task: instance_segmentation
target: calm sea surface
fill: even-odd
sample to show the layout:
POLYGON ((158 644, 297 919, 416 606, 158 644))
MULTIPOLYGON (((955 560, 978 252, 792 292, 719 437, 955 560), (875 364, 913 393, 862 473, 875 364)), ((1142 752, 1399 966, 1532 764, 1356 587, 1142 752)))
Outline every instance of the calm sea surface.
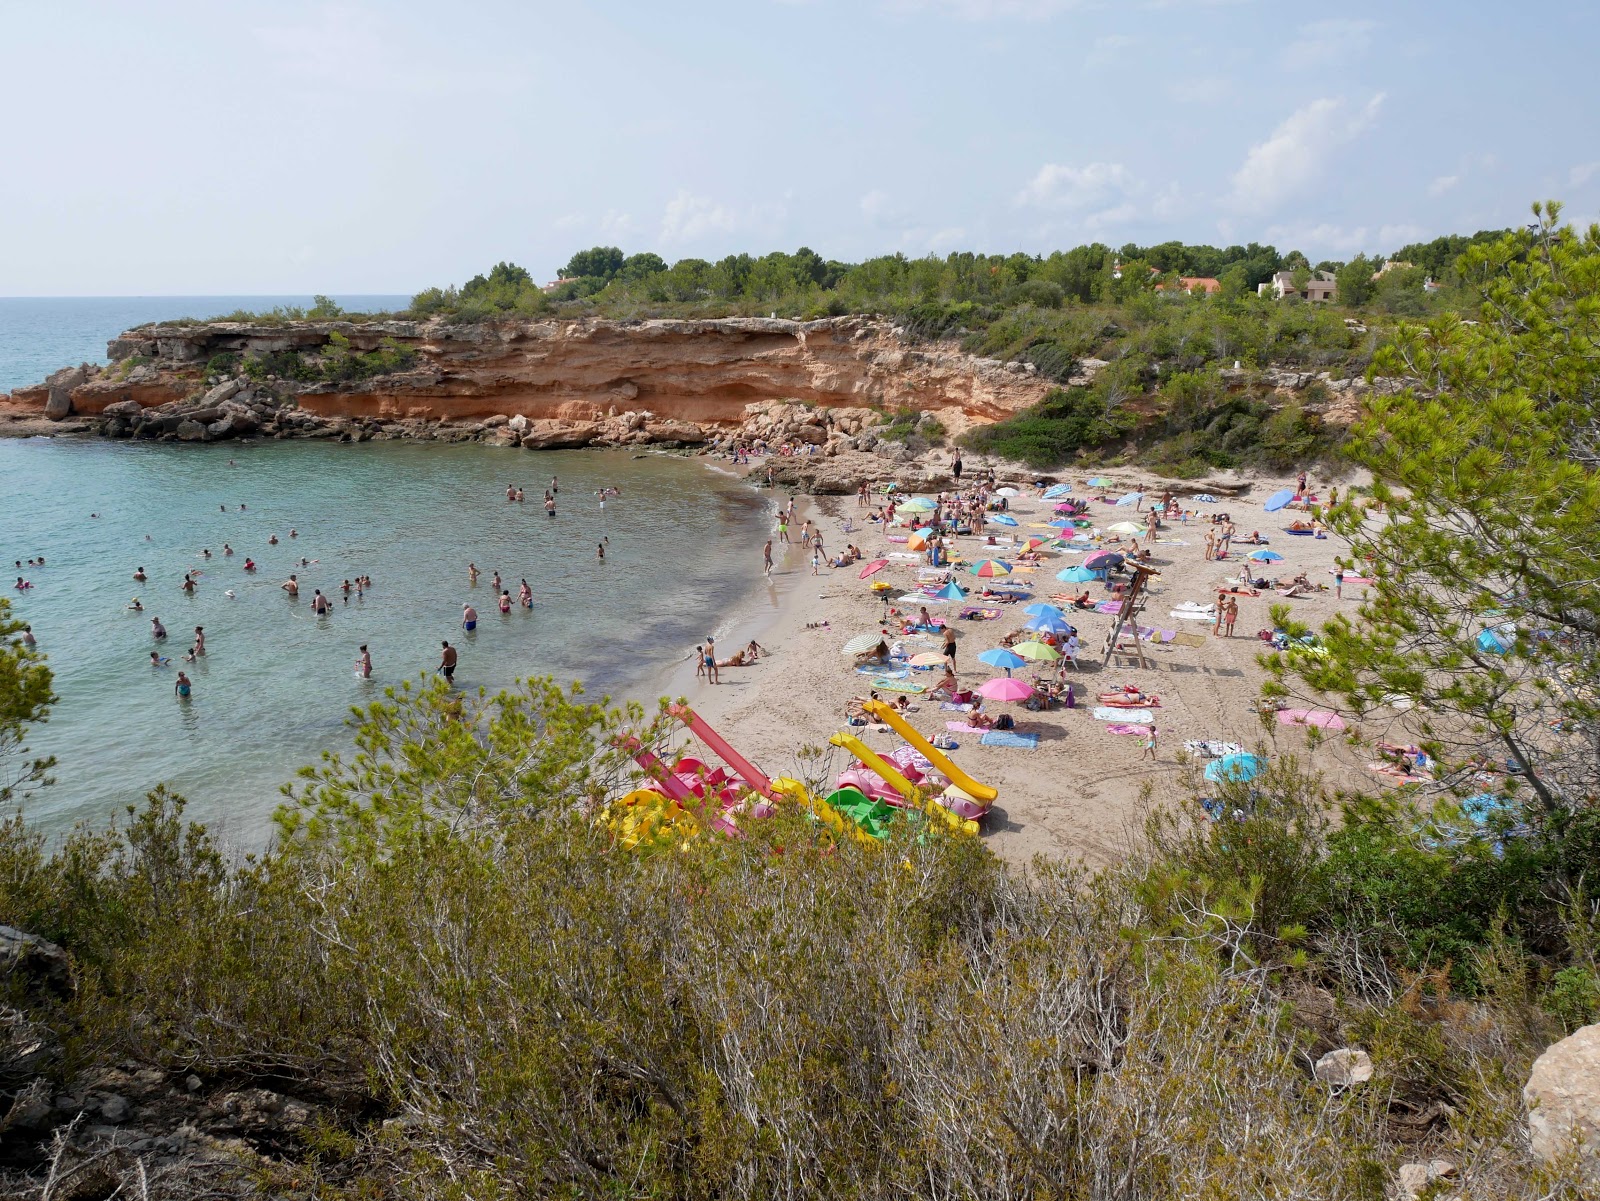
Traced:
MULTIPOLYGON (((768 523, 761 500, 744 483, 687 460, 622 452, 532 452, 462 445, 282 441, 191 446, 60 439, 0 440, 0 558, 17 617, 31 624, 55 672, 60 704, 31 740, 35 752, 58 755, 57 783, 28 803, 29 819, 53 831, 85 818, 98 823, 160 782, 188 796, 193 814, 239 844, 262 842, 281 783, 325 749, 349 748, 348 709, 381 696, 384 687, 434 669, 445 637, 460 647, 459 686, 498 688, 532 674, 584 680, 591 695, 624 692, 660 675, 708 630, 718 630, 747 597, 768 523), (535 607, 500 615, 489 586, 498 569, 515 599, 521 577, 533 587, 535 607), (172 667, 151 669, 151 615, 165 623, 172 667), (346 604, 338 586, 359 573, 374 577, 373 591, 346 604), (35 587, 15 593, 13 561, 41 555, 47 566, 19 570, 35 587), (209 654, 191 666, 178 660, 203 625, 209 654), (185 704, 172 695, 180 665, 194 678, 194 697, 185 704), (370 645, 374 679, 358 680, 353 667, 361 643, 370 645), (315 587, 334 597, 334 613, 319 620, 310 611, 315 587), (475 634, 460 630, 461 605, 469 599, 481 615, 475 634), (543 490, 559 475, 558 517, 545 516, 543 490), (303 584, 298 602, 279 588, 292 570, 303 584), (203 571, 193 597, 180 590, 185 570, 203 571), (527 490, 526 504, 505 502, 510 481, 527 490), (622 490, 602 508, 595 492, 605 484, 622 490), (476 589, 468 586, 469 560, 484 572, 476 589), (253 576, 242 571, 247 555, 261 567, 253 576), (609 538, 603 565, 595 551, 609 538)), ((84 356, 54 354, 46 369, 84 356)))

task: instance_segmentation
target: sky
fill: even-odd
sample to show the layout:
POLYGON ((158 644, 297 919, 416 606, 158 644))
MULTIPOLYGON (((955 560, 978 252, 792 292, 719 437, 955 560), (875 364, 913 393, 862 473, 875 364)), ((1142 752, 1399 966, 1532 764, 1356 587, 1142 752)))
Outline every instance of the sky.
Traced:
POLYGON ((551 279, 574 250, 601 243, 676 259, 809 246, 827 258, 1065 249, 1083 242, 1268 242, 1321 259, 1391 251, 1412 240, 1527 222, 1532 200, 1558 197, 1580 224, 1600 217, 1600 75, 1590 61, 1600 28, 1596 0, 1547 0, 1534 11, 1487 0, 1349 0, 1341 6, 1266 0, 580 0, 83 2, 0 0, 0 74, 8 93, 0 140, 0 296, 398 293, 463 280, 505 258, 551 279))

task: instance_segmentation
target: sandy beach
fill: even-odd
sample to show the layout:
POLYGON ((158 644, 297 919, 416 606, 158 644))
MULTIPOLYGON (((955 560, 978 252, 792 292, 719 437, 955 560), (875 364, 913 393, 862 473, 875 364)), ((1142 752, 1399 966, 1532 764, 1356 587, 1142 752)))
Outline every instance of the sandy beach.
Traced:
MULTIPOLYGON (((1148 670, 1123 657, 1102 666, 1102 646, 1115 616, 1097 611, 1068 611, 1083 644, 1078 669, 1064 672, 1077 691, 1077 708, 1031 712, 1018 705, 986 704, 987 713, 1012 712, 1019 731, 1040 735, 1034 749, 983 746, 975 733, 956 733, 955 763, 1000 793, 981 831, 993 851, 1016 863, 1041 855, 1100 863, 1118 853, 1142 811, 1145 788, 1157 802, 1180 796, 1186 740, 1207 739, 1239 743, 1272 756, 1308 753, 1309 731, 1260 716, 1256 703, 1265 673, 1257 659, 1269 647, 1255 635, 1270 624, 1269 607, 1280 601, 1313 627, 1362 596, 1359 583, 1335 598, 1333 570, 1342 542, 1285 533, 1299 511, 1263 512, 1264 501, 1291 480, 1260 479, 1245 496, 1195 502, 1196 485, 1125 470, 1104 472, 1114 485, 1091 489, 1077 472, 1057 477, 1072 484, 1072 498, 1117 497, 1137 488, 1154 500, 1169 488, 1195 517, 1164 525, 1154 549, 1154 569, 1142 624, 1187 637, 1147 646, 1148 670), (1238 598, 1239 612, 1233 638, 1212 634, 1213 622, 1171 616, 1182 603, 1205 605, 1236 582, 1244 554, 1268 548, 1284 559, 1253 565, 1254 575, 1287 580, 1300 571, 1327 590, 1291 600, 1271 589, 1238 598), (1141 759, 1142 738, 1108 733, 1108 722, 1094 718, 1095 696, 1131 684, 1161 699, 1153 714, 1159 734, 1158 759, 1141 759), (1226 562, 1205 560, 1205 533, 1214 513, 1229 513, 1241 539, 1258 530, 1267 546, 1236 545, 1226 562)), ((861 564, 813 574, 795 527, 788 548, 775 541, 771 582, 758 585, 748 609, 708 622, 722 659, 755 638, 768 652, 754 667, 723 668, 719 685, 697 679, 688 661, 664 683, 668 695, 685 697, 726 740, 770 775, 818 776, 816 763, 801 769, 801 748, 821 748, 829 779, 854 761, 826 740, 845 725, 845 705, 872 685, 839 650, 852 636, 888 629, 885 604, 870 589, 871 580, 889 580, 894 598, 914 590, 922 560, 897 541, 907 529, 868 524, 854 497, 799 498, 803 513, 821 525, 830 557, 852 542, 864 552, 863 563, 887 557, 890 565, 868 580, 859 579, 861 564)), ((1002 606, 993 620, 954 620, 962 605, 932 606, 933 616, 951 619, 959 636, 958 678, 969 689, 1001 673, 976 658, 1026 623, 1025 605, 1088 587, 1093 601, 1110 599, 1102 584, 1060 584, 1055 573, 1082 562, 1084 554, 1056 550, 1032 571, 1021 566, 1005 581, 1030 590, 1027 600, 1002 606)), ((1015 529, 991 526, 984 537, 956 537, 953 548, 971 561, 986 557, 1008 559, 1021 548, 1004 540, 1048 535, 1053 503, 1030 488, 1010 500, 1015 529)), ((1310 757, 1334 787, 1373 784, 1365 753, 1337 735, 1320 739, 1310 757)), ((910 723, 930 740, 961 715, 914 694, 910 723)), ((1088 515, 1100 528, 1144 514, 1091 499, 1088 515)), ((901 744, 887 727, 850 730, 879 753, 901 744)), ((984 583, 961 567, 954 577, 974 603, 984 583)), ((749 570, 761 580, 760 544, 751 546, 749 570)), ((912 672, 911 681, 931 686, 940 673, 912 672)), ((903 639, 912 652, 939 649, 929 636, 924 645, 903 639)), ((1373 737, 1384 732, 1351 723, 1350 732, 1373 737)), ((1313 479, 1310 491, 1325 490, 1329 481, 1313 479)))

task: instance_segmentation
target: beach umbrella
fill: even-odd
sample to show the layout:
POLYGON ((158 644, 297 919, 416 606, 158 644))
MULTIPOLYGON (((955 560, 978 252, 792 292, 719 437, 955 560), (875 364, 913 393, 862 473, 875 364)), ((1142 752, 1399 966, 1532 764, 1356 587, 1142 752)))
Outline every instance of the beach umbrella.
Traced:
POLYGON ((919 667, 938 666, 943 664, 946 660, 943 654, 935 652, 924 652, 913 657, 908 661, 910 666, 919 667))
POLYGON ((1044 616, 1065 617, 1065 612, 1060 607, 1044 602, 1038 602, 1027 607, 1022 611, 1029 616, 1044 616))
POLYGON ((1048 544, 1048 540, 1036 537, 1029 537, 1024 544, 1024 550, 1030 552, 1048 544))
POLYGON ((1054 485, 1046 490, 1043 495, 1044 499, 1056 499, 1071 492, 1071 485, 1066 483, 1063 483, 1054 485))
POLYGON ((878 559, 868 563, 863 567, 858 576, 859 579, 866 579, 888 565, 888 559, 878 559))
POLYGON ((1033 686, 1024 681, 1009 676, 993 678, 978 687, 979 694, 989 699, 1004 701, 1019 701, 1027 699, 1034 691, 1033 686))
POLYGON ((981 653, 977 656, 980 662, 1006 670, 1008 677, 1012 668, 1027 666, 1027 660, 1013 653, 1007 648, 995 648, 981 653))
POLYGON ((966 599, 966 594, 952 578, 944 587, 934 594, 939 599, 950 601, 960 601, 966 599))
POLYGON ((1025 628, 1037 632, 1065 636, 1071 633, 1072 629, 1071 625, 1061 618, 1047 615, 1032 618, 1027 624, 1025 628))
POLYGON ((979 577, 990 578, 1002 576, 1010 574, 1012 569, 1011 564, 1002 560, 985 559, 974 563, 969 569, 972 574, 979 577))
POLYGON ((1145 527, 1126 521, 1111 524, 1108 528, 1108 532, 1123 535, 1138 535, 1145 532, 1145 527))
POLYGON ((1122 554, 1107 550, 1102 550, 1089 555, 1084 562, 1084 566, 1092 568, 1106 568, 1123 563, 1126 559, 1122 554))
POLYGON ((1101 573, 1083 566, 1074 566, 1057 573, 1056 579, 1064 582, 1081 583, 1099 579, 1101 573))
POLYGON ((1016 488, 1007 486, 1001 488, 996 491, 995 495, 1007 498, 1013 498, 1021 495, 1016 488))
POLYGON ((1490 654, 1507 654, 1515 643, 1515 628, 1510 626, 1502 626, 1495 629, 1482 631, 1477 635, 1476 644, 1480 650, 1490 654))
POLYGON ((1212 782, 1229 781, 1249 781, 1259 774, 1265 765, 1263 760, 1253 754, 1237 753, 1225 756, 1210 763, 1204 771, 1204 777, 1212 782))
POLYGON ((1066 529, 1075 528, 1075 522, 1067 518, 1058 518, 1046 524, 1049 528, 1066 529))
POLYGON ((1250 553, 1247 557, 1252 560, 1265 562, 1272 561, 1281 561, 1283 556, 1273 551, 1264 549, 1259 549, 1250 553))
POLYGON ((919 551, 924 550, 928 547, 929 543, 927 536, 919 533, 914 533, 908 536, 906 544, 909 551, 919 551))
POLYGON ((1331 731, 1341 731, 1347 728, 1344 719, 1338 714, 1328 710, 1287 709, 1278 711, 1277 718, 1280 724, 1312 726, 1331 731))
POLYGON ((1130 492, 1120 497, 1115 503, 1117 507, 1123 507, 1136 504, 1142 501, 1145 493, 1139 492, 1130 492))
POLYGON ((1077 506, 1071 502, 1060 502, 1054 506, 1054 511, 1060 513, 1071 513, 1077 511, 1077 506))
POLYGON ((931 512, 937 507, 935 501, 922 497, 913 497, 897 506, 897 511, 914 513, 931 512))
POLYGON ((1264 504, 1264 510, 1269 513, 1281 510, 1293 501, 1296 495, 1293 488, 1285 488, 1274 493, 1264 504))
POLYGON ((1012 646, 1012 651, 1026 659, 1038 661, 1053 661, 1062 658, 1061 653, 1054 648, 1042 642, 1036 641, 1025 641, 1012 646))
POLYGON ((1019 524, 1016 519, 1005 514, 992 514, 987 517, 987 521, 998 525, 1015 527, 1019 524))
POLYGON ((841 647, 841 654, 848 656, 858 655, 872 650, 881 642, 886 642, 887 638, 881 632, 854 636, 841 647))
POLYGON ((1089 486, 1096 487, 1108 487, 1113 486, 1113 482, 1107 478, 1101 477, 1094 477, 1087 481, 1089 486))

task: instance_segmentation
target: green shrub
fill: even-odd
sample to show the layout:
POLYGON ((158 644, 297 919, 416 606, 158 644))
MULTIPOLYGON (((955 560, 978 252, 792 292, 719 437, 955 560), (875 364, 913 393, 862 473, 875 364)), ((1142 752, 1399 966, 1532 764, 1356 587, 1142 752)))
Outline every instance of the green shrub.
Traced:
POLYGON ((1076 388, 1068 390, 1055 389, 1039 404, 1014 417, 973 430, 965 438, 963 444, 976 451, 1018 461, 1043 471, 1061 466, 1081 450, 1099 447, 1125 435, 1135 425, 1133 416, 1090 389, 1076 388))

